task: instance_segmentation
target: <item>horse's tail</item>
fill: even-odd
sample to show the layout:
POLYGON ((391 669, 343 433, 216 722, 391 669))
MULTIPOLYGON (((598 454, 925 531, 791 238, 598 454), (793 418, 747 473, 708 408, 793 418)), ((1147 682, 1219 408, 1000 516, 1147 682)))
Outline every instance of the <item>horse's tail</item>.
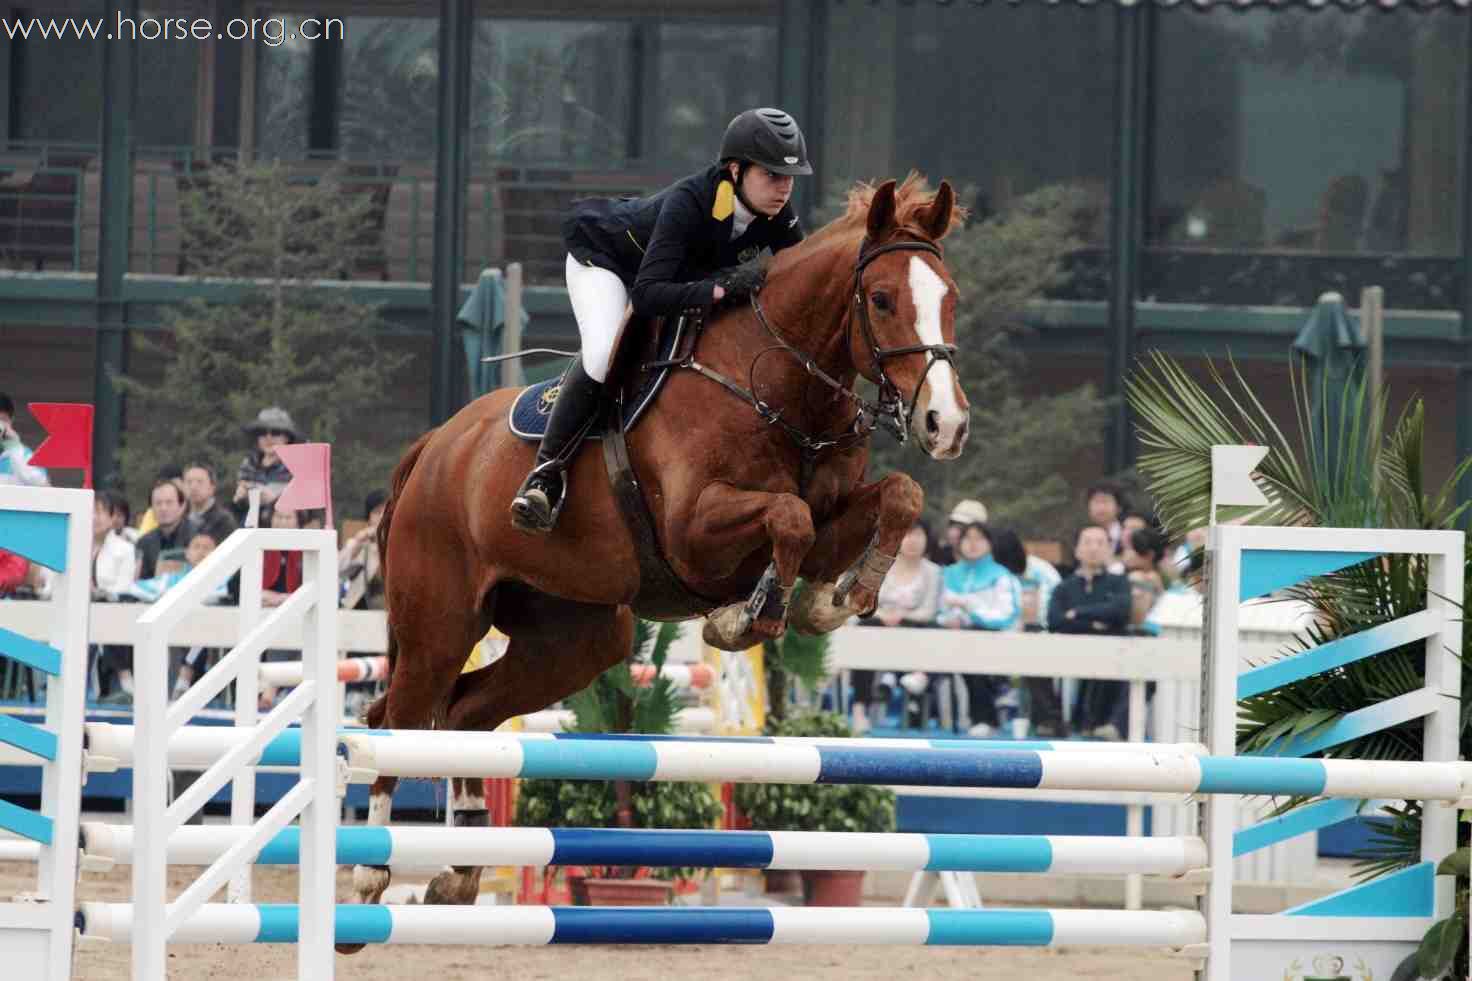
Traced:
MULTIPOLYGON (((403 456, 392 474, 389 493, 377 531, 377 540, 380 574, 383 578, 385 595, 388 587, 388 545, 391 523, 399 497, 425 447, 436 430, 431 429, 420 436, 403 456)), ((385 603, 387 623, 386 653, 388 669, 385 675, 385 681, 391 680, 398 652, 398 647, 392 621, 391 607, 385 603)), ((371 727, 381 729, 387 707, 387 690, 366 709, 366 722, 371 727)))

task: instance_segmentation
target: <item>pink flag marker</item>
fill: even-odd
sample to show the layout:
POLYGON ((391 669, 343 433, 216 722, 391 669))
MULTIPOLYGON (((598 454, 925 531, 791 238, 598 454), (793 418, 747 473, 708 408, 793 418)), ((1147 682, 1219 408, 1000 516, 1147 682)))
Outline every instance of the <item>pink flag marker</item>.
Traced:
POLYGON ((326 508, 326 529, 334 529, 330 475, 330 443, 299 443, 279 446, 275 452, 294 477, 277 500, 278 506, 298 511, 326 508))
POLYGON ((92 447, 93 437, 94 407, 90 404, 31 402, 28 407, 39 423, 47 432, 47 438, 36 448, 28 462, 32 466, 48 468, 81 468, 84 472, 84 488, 91 488, 93 479, 92 447))

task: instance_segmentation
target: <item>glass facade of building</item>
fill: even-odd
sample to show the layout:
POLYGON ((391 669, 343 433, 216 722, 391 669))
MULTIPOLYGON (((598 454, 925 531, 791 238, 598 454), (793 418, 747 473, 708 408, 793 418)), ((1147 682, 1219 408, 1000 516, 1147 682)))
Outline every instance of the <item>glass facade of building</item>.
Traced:
MULTIPOLYGON (((912 169, 953 182, 977 218, 997 214, 1042 188, 1070 187, 1083 203, 1069 281, 1057 287, 1038 349, 1103 368, 1105 351, 1122 336, 1168 347, 1173 339, 1216 350, 1249 348, 1262 315, 1239 318, 1229 311, 1276 307, 1284 323, 1332 288, 1354 305, 1363 286, 1385 286, 1387 307, 1414 320, 1414 330, 1387 338, 1390 369, 1451 373, 1468 298, 1466 131, 1472 23, 1461 10, 1244 10, 878 0, 476 0, 469 44, 469 125, 462 137, 467 169, 460 281, 472 284, 483 269, 520 261, 543 306, 533 314, 564 331, 570 322, 553 295, 561 285, 561 219, 578 196, 646 193, 712 161, 725 123, 742 107, 781 104, 805 126, 817 172, 801 191, 813 227, 853 181, 901 177, 912 169)), ((223 158, 278 159, 307 180, 341 164, 349 184, 372 198, 376 249, 350 273, 357 279, 428 284, 435 268, 438 159, 448 142, 437 116, 441 72, 440 0, 241 4, 246 16, 279 18, 287 37, 278 43, 148 42, 138 44, 131 213, 126 224, 130 272, 176 275, 188 272, 179 202, 223 158), (339 18, 336 37, 291 39, 306 19, 339 18)), ((98 269, 105 62, 103 45, 88 40, 0 38, 6 149, 0 157, 0 266, 30 272, 92 272, 98 269)), ((5 18, 97 16, 94 3, 70 0, 0 4, 5 18)), ((204 0, 153 0, 139 19, 209 14, 204 0)))

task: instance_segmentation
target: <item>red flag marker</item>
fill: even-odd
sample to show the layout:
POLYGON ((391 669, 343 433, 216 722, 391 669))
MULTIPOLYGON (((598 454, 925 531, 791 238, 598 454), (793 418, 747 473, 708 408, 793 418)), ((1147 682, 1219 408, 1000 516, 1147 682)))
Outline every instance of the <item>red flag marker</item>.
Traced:
POLYGON ((299 443, 279 446, 275 451, 294 477, 276 501, 278 506, 298 511, 326 508, 326 529, 334 529, 330 476, 330 443, 299 443))
POLYGON ((53 468, 80 468, 84 470, 84 488, 91 488, 93 479, 92 449, 93 437, 94 407, 89 404, 31 402, 27 406, 48 435, 32 454, 28 464, 38 467, 53 468))

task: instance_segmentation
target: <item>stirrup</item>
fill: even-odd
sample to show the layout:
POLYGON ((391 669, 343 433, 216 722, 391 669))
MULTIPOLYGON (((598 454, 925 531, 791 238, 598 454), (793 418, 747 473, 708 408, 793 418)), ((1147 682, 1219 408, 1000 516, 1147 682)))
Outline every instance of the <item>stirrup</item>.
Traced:
POLYGON ((534 534, 546 534, 553 530, 568 496, 567 467, 563 461, 552 459, 539 464, 532 469, 522 483, 510 506, 512 525, 520 530, 534 534), (561 488, 554 503, 547 485, 554 480, 561 488))

